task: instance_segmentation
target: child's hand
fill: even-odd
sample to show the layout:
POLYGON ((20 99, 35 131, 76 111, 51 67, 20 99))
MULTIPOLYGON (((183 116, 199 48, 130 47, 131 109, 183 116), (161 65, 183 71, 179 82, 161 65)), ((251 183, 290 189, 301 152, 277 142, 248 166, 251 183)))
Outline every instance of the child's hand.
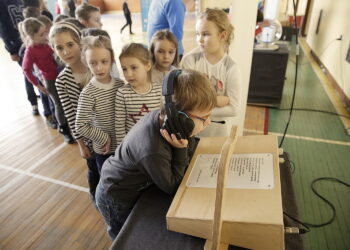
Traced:
POLYGON ((78 142, 80 153, 83 158, 87 159, 91 157, 91 153, 90 150, 83 142, 81 143, 78 142))
POLYGON ((168 132, 168 131, 164 129, 160 129, 160 132, 164 139, 170 144, 174 147, 177 148, 186 148, 188 145, 188 140, 186 139, 182 139, 178 140, 175 135, 176 134, 171 134, 171 137, 168 132))
POLYGON ((229 97, 225 96, 217 96, 217 107, 223 107, 229 105, 229 97))
POLYGON ((19 62, 20 61, 20 57, 16 54, 15 54, 11 55, 12 62, 13 61, 19 62))
POLYGON ((108 154, 110 151, 111 142, 111 138, 109 136, 108 139, 106 143, 103 147, 102 150, 104 155, 108 154))
POLYGON ((46 88, 40 84, 38 84, 37 87, 43 94, 48 95, 49 95, 49 94, 46 88))

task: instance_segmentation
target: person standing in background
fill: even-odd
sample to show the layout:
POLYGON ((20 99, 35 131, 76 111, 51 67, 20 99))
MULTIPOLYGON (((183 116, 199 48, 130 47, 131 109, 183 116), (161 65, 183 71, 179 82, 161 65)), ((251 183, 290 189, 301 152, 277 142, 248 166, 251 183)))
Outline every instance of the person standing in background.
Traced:
POLYGON ((48 9, 44 0, 22 0, 24 5, 24 8, 33 7, 38 8, 41 15, 45 15, 46 16, 52 21, 53 21, 53 17, 49 10, 48 9))
POLYGON ((135 34, 132 31, 132 22, 130 10, 129 11, 127 0, 124 0, 123 7, 122 5, 124 14, 126 20, 126 24, 122 27, 120 32, 121 34, 125 27, 129 25, 129 31, 130 35, 135 34))
MULTIPOLYGON (((0 36, 4 42, 6 50, 7 50, 11 57, 12 61, 18 62, 21 66, 21 59, 19 55, 19 51, 22 45, 22 43, 19 32, 17 26, 19 22, 23 21, 23 13, 22 15, 23 7, 23 2, 20 0, 0 0, 0 36)), ((32 107, 32 115, 39 115, 37 97, 32 84, 28 81, 25 81, 26 91, 28 100, 32 107)))
POLYGON ((99 8, 89 4, 85 3, 82 4, 76 8, 75 15, 76 19, 83 25, 87 28, 102 28, 100 8, 99 10, 99 8))
POLYGON ((183 34, 183 29, 186 9, 184 4, 182 0, 155 0, 152 1, 149 9, 148 18, 147 34, 148 42, 150 43, 152 37, 155 32, 159 30, 167 29, 175 35, 178 41, 179 49, 179 57, 181 61, 184 51, 182 42, 183 34))
POLYGON ((83 0, 69 0, 68 3, 69 13, 70 17, 76 18, 75 17, 75 12, 76 8, 82 4, 83 4, 83 0))

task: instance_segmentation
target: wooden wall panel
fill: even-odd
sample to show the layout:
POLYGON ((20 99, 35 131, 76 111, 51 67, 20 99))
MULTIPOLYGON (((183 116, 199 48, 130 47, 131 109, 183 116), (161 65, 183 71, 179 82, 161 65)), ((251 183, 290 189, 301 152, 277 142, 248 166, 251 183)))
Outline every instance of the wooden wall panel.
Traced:
MULTIPOLYGON (((103 7, 104 11, 122 11, 122 5, 124 1, 125 0, 91 0, 88 2, 102 2, 103 7)), ((140 2, 142 0, 128 0, 128 3, 130 11, 135 13, 136 12, 137 13, 141 11, 140 2)), ((184 4, 185 2, 186 10, 189 12, 195 11, 195 4, 194 0, 183 0, 184 4)))

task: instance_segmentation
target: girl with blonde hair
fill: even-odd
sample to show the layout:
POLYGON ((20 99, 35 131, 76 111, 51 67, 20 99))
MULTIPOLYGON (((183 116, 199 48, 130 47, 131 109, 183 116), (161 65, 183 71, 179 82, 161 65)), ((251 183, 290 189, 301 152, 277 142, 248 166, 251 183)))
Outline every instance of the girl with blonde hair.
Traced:
POLYGON ((229 45, 233 37, 233 27, 224 11, 217 9, 206 9, 200 16, 196 24, 196 32, 198 47, 183 58, 180 66, 184 69, 192 69, 197 70, 207 75, 212 85, 216 91, 217 97, 217 104, 212 113, 212 120, 223 120, 226 124, 216 124, 212 123, 200 136, 228 136, 230 132, 230 128, 239 112, 241 97, 241 86, 239 70, 237 65, 228 54, 229 45))

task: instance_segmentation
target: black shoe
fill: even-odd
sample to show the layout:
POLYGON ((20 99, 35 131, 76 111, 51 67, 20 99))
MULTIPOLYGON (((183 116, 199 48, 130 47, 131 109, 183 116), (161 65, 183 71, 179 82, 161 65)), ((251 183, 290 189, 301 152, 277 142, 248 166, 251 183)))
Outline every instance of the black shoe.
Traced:
POLYGON ((64 141, 69 144, 71 144, 75 143, 75 141, 71 134, 69 129, 68 126, 69 125, 63 125, 65 126, 60 126, 59 131, 64 137, 64 141))
POLYGON ((131 32, 130 35, 134 35, 136 33, 131 32))
POLYGON ((74 138, 70 135, 63 135, 64 137, 64 141, 68 144, 74 144, 75 142, 74 138))
POLYGON ((58 126, 56 121, 54 117, 51 115, 50 115, 46 117, 46 122, 48 126, 54 129, 57 129, 58 126))

